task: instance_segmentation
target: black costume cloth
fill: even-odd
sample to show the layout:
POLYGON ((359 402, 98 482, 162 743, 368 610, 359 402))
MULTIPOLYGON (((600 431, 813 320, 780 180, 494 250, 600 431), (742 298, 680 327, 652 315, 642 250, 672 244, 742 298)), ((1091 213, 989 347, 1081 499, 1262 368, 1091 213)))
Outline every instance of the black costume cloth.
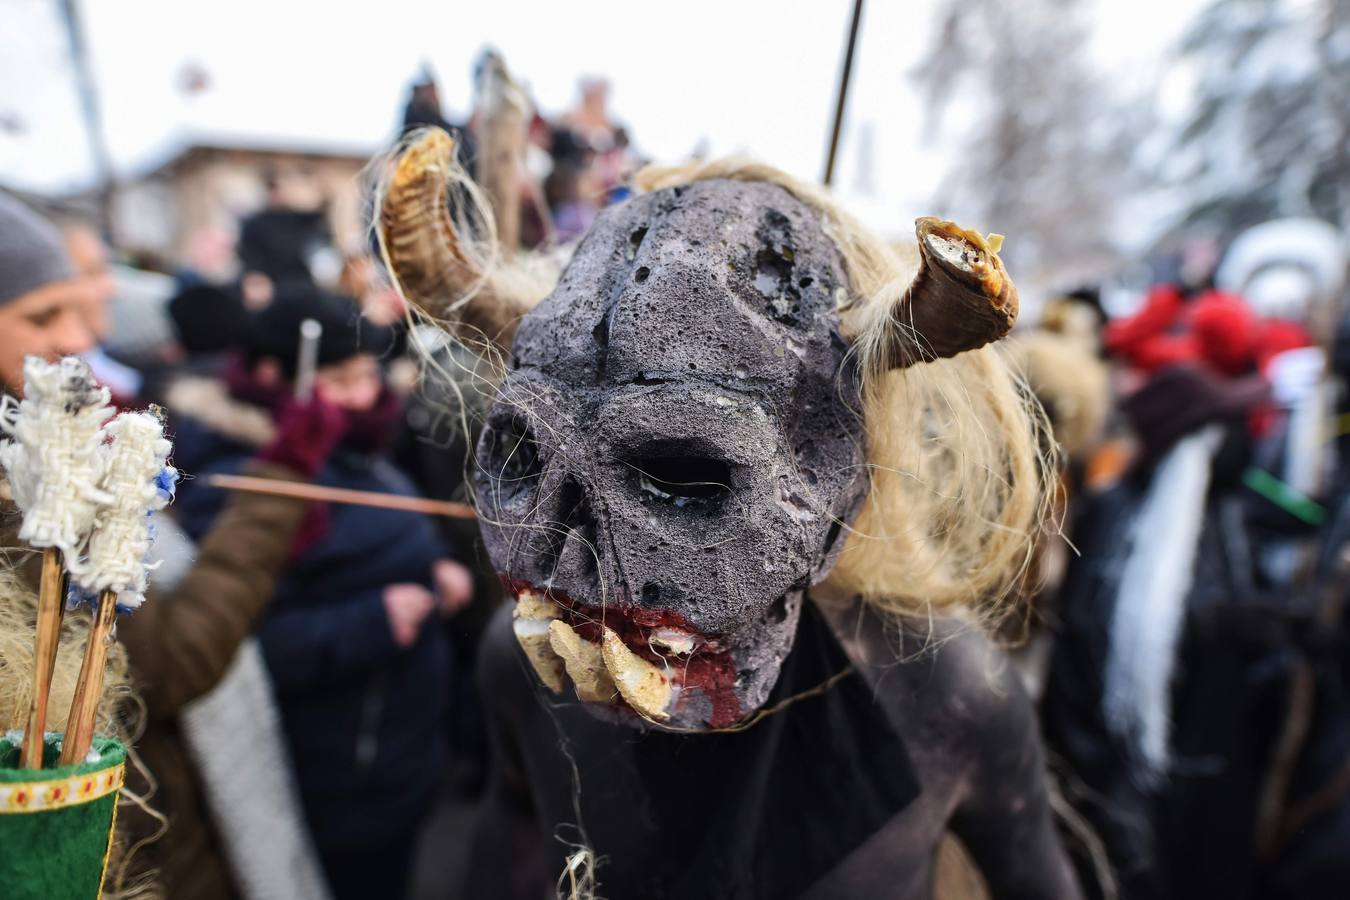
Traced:
MULTIPOLYGON (((920 787, 907 750, 860 674, 851 671, 820 694, 811 692, 850 668, 848 658, 813 604, 806 602, 796 639, 766 708, 797 698, 743 731, 685 734, 658 731, 634 732, 631 740, 616 743, 613 753, 575 755, 580 779, 577 800, 588 840, 602 863, 597 872, 603 893, 617 897, 672 898, 733 898, 788 897, 800 894, 861 846, 919 794, 920 787), (604 818, 603 812, 627 807, 632 815, 604 818)), ((564 730, 627 727, 599 722, 577 705, 557 709, 564 730)))

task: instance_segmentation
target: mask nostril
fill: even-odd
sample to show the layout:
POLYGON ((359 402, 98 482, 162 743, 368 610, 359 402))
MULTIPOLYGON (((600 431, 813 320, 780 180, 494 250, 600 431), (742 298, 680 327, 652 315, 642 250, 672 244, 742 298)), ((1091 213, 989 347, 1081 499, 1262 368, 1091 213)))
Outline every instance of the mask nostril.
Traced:
POLYGON ((644 605, 653 606, 658 605, 661 593, 659 585, 654 582, 647 582, 642 586, 641 593, 641 600, 644 605))
MULTIPOLYGON (((557 492, 555 501, 551 508, 552 518, 548 520, 543 531, 543 546, 538 548, 542 564, 551 568, 555 566, 569 541, 578 541, 594 546, 595 542, 594 520, 582 486, 575 478, 566 477, 557 492)), ((582 560, 589 557, 588 553, 581 556, 582 560)))
POLYGON ((787 600, 786 595, 780 595, 771 605, 766 615, 766 621, 770 624, 776 625, 781 624, 786 621, 788 615, 787 600))

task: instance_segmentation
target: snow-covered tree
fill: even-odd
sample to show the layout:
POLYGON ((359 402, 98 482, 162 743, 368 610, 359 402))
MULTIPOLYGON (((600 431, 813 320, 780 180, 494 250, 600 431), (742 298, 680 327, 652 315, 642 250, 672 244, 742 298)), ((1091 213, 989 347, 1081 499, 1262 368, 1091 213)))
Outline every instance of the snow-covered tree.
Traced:
POLYGON ((1182 63, 1194 68, 1194 102, 1176 142, 1167 176, 1191 195, 1185 222, 1235 229, 1281 215, 1317 216, 1346 228, 1350 225, 1350 0, 1213 0, 1196 18, 1180 46, 1182 63))
POLYGON ((928 139, 952 147, 950 167, 935 200, 941 211, 984 229, 1008 233, 1006 260, 1021 280, 1060 281, 1103 271, 1116 256, 1113 227, 1121 196, 1128 190, 1130 148, 1125 123, 1139 113, 1121 101, 1087 59, 1089 24, 1082 0, 945 0, 930 51, 913 73, 925 93, 928 139))

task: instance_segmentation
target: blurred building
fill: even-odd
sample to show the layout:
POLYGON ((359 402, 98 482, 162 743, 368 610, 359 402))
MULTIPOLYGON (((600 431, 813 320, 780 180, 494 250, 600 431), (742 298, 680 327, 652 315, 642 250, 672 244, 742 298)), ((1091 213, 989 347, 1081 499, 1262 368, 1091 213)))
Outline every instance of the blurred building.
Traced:
MULTIPOLYGON (((352 252, 365 246, 366 223, 362 207, 367 181, 363 174, 379 147, 298 146, 293 143, 270 145, 251 138, 212 136, 179 141, 139 170, 120 177, 113 194, 110 225, 112 242, 123 254, 170 268, 195 262, 203 244, 233 243, 241 219, 265 207, 271 185, 289 207, 304 210, 326 209, 331 233, 339 250, 352 252)), ((25 199, 56 217, 92 213, 98 206, 94 193, 50 197, 23 192, 25 199)))
POLYGON ((195 237, 223 231, 234 232, 240 219, 262 208, 267 201, 269 184, 274 184, 289 207, 310 210, 326 207, 331 230, 339 249, 354 249, 362 246, 364 180, 361 175, 375 151, 373 147, 361 151, 262 145, 256 142, 218 140, 192 142, 173 152, 135 178, 120 182, 112 209, 113 240, 125 251, 154 253, 182 263, 192 251, 195 237))

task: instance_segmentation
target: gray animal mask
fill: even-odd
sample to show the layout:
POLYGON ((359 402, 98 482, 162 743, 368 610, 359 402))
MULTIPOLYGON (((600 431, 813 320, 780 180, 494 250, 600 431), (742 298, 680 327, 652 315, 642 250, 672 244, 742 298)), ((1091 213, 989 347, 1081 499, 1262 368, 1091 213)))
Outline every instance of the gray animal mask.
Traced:
MULTIPOLYGON (((838 250, 822 229, 822 214, 775 184, 712 179, 641 195, 602 213, 550 295, 532 308, 493 296, 453 310, 459 322, 499 338, 518 322, 507 368, 478 445, 474 481, 483 533, 490 556, 517 602, 515 632, 541 680, 557 693, 571 689, 613 717, 689 729, 725 728, 763 705, 792 644, 806 589, 828 574, 864 493, 866 474, 859 387, 836 311, 849 286, 838 250)), ((426 140, 406 153, 384 203, 382 238, 405 294, 423 306, 471 276, 467 256, 451 245, 439 191, 426 200, 426 140)), ((964 248, 944 231, 924 254, 960 255, 964 248)), ((939 294, 959 267, 949 259, 934 272, 939 294)))
MULTIPOLYGON (((834 293, 846 284, 837 251, 824 235, 812 210, 777 186, 713 180, 641 196, 604 213, 578 249, 554 292, 525 317, 515 337, 511 362, 479 445, 476 485, 489 555, 517 591, 534 591, 563 603, 562 621, 589 640, 611 630, 635 656, 657 666, 670 691, 644 712, 683 727, 728 726, 763 704, 793 639, 805 587, 826 573, 861 495, 864 469, 856 380, 846 365, 847 346, 839 335, 834 293)), ((621 672, 610 671, 622 696, 621 672)))

